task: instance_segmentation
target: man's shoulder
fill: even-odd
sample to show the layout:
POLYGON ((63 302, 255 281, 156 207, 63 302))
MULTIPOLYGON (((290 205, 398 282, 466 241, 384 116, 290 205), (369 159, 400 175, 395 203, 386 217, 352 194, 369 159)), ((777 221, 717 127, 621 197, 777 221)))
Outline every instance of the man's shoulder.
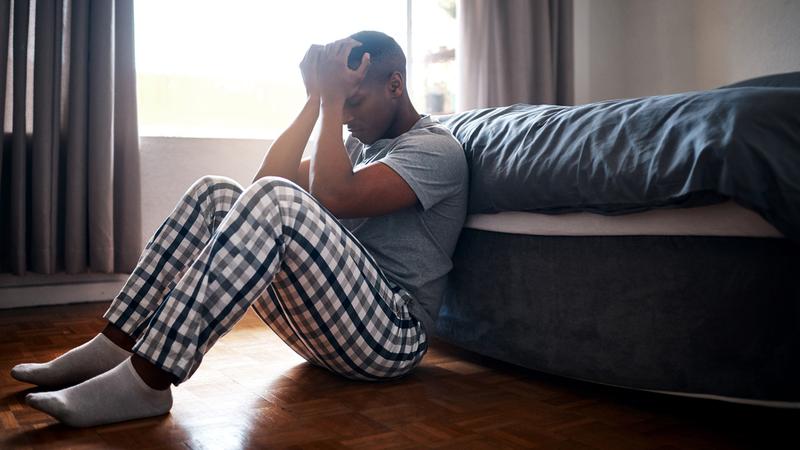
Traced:
POLYGON ((450 177, 465 178, 468 171, 468 165, 465 153, 461 144, 453 135, 448 128, 439 123, 435 122, 411 130, 404 135, 402 139, 398 139, 392 149, 387 154, 390 158, 392 154, 403 153, 403 158, 416 164, 420 162, 430 171, 446 175, 450 177))
POLYGON ((427 122, 423 126, 412 129, 405 133, 397 140, 397 144, 418 146, 419 145, 430 148, 432 146, 442 150, 457 150, 463 153, 463 147, 448 128, 437 121, 432 120, 427 122))

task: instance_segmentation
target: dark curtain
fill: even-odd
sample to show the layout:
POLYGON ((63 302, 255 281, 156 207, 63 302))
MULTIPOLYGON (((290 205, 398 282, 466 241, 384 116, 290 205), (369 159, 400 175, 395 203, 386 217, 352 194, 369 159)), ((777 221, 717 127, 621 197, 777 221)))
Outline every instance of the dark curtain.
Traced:
POLYGON ((141 249, 141 211, 132 0, 2 0, 0 4, 0 79, 4 88, 0 92, 0 123, 4 124, 4 138, 0 143, 0 272, 22 275, 29 271, 38 273, 129 272, 136 266, 141 249))
POLYGON ((460 88, 456 99, 458 111, 508 105, 516 103, 541 104, 572 104, 574 100, 573 23, 573 5, 571 0, 461 0, 458 9, 460 42, 459 53, 460 88))

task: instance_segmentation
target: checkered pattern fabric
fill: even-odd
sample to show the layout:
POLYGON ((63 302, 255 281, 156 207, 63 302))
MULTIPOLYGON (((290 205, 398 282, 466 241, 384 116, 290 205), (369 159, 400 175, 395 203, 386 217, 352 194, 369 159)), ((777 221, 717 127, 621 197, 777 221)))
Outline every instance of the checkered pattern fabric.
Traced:
POLYGON ((264 177, 245 189, 228 177, 206 176, 195 182, 148 242, 134 271, 103 317, 138 341, 132 350, 179 379, 177 385, 191 376, 216 340, 230 330, 250 306, 293 350, 312 363, 352 379, 373 380, 402 376, 415 367, 428 349, 423 325, 408 312, 409 293, 388 279, 357 239, 317 200, 293 182, 279 177, 264 177))

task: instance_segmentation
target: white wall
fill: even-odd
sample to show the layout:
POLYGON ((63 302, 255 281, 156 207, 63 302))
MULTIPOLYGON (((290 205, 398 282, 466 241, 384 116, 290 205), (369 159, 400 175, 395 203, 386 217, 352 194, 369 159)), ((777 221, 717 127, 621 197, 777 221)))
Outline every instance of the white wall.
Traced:
POLYGON ((699 23, 695 31, 699 44, 698 71, 697 75, 701 89, 764 74, 800 70, 800 0, 707 0, 698 3, 697 14, 699 23))
POLYGON ((142 222, 142 247, 174 207, 180 198, 195 180, 207 174, 223 175, 230 177, 247 187, 258 170, 271 141, 243 139, 215 139, 160 137, 141 137, 140 144, 142 190, 142 222))
POLYGON ((644 96, 710 88, 759 75, 800 70, 800 0, 575 0, 576 104, 606 99, 644 96))
MULTIPOLYGON (((140 148, 142 188, 142 247, 145 244, 193 182, 205 175, 222 175, 233 178, 246 188, 251 182, 261 165, 263 159, 273 140, 164 137, 140 137, 140 148)), ((312 138, 303 153, 302 158, 310 157, 316 137, 312 133, 312 138)))

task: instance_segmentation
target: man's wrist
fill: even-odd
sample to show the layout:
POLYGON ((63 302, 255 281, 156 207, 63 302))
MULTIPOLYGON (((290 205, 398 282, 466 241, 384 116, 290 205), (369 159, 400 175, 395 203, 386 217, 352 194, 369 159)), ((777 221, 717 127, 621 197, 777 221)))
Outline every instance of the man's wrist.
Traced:
POLYGON ((307 97, 307 104, 318 106, 320 105, 321 99, 319 94, 309 94, 307 97))
POLYGON ((322 108, 336 108, 340 109, 344 106, 345 98, 340 95, 321 95, 321 104, 322 108))

